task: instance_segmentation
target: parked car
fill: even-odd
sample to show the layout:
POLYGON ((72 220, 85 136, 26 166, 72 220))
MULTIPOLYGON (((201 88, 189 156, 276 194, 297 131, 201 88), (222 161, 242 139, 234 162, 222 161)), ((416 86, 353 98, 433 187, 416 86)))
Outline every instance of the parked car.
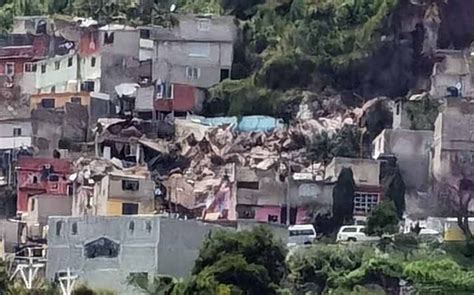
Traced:
POLYGON ((342 226, 339 231, 337 235, 336 242, 373 242, 378 241, 381 239, 391 239, 391 237, 387 235, 382 236, 382 238, 378 236, 370 236, 366 234, 366 227, 361 225, 351 225, 347 226, 342 226))
POLYGON ((435 230, 426 228, 422 228, 419 233, 418 235, 420 240, 423 241, 435 241, 441 243, 443 243, 443 239, 442 234, 435 230))
POLYGON ((317 236, 317 232, 312 224, 304 224, 300 225, 295 225, 291 226, 288 228, 289 234, 288 242, 287 246, 306 245, 313 243, 317 236))

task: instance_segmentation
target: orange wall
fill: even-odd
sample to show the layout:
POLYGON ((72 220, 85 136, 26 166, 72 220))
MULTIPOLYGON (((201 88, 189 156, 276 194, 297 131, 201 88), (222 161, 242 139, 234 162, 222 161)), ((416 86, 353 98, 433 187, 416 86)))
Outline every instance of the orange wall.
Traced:
POLYGON ((85 92, 78 93, 50 93, 34 94, 31 96, 30 107, 31 110, 36 109, 41 102, 43 98, 55 98, 55 108, 60 108, 65 106, 65 104, 71 102, 71 97, 81 97, 81 105, 86 106, 90 105, 90 97, 89 93, 85 92))

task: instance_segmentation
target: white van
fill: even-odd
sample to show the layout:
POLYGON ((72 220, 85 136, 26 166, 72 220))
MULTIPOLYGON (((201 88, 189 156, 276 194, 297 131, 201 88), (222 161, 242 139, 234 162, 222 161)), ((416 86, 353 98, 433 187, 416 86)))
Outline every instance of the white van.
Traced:
POLYGON ((304 245, 310 244, 313 243, 317 236, 317 232, 312 224, 303 224, 301 225, 295 225, 291 226, 288 228, 289 234, 288 242, 287 246, 304 245))
POLYGON ((352 242, 356 242, 358 241, 363 242, 376 241, 380 240, 380 237, 376 236, 368 236, 366 233, 366 227, 361 225, 350 225, 348 226, 342 226, 339 231, 337 235, 336 242, 343 242, 347 241, 352 242))

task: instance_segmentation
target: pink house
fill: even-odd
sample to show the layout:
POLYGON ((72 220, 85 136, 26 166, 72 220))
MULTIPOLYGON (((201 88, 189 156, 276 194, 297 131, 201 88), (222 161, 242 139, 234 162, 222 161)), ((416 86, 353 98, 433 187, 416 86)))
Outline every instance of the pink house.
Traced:
POLYGON ((29 198, 36 195, 45 194, 61 197, 67 197, 68 189, 68 178, 71 172, 71 164, 69 161, 61 159, 54 159, 38 158, 25 157, 18 159, 17 176, 18 181, 17 188, 17 213, 20 214, 28 211, 28 202, 29 198))

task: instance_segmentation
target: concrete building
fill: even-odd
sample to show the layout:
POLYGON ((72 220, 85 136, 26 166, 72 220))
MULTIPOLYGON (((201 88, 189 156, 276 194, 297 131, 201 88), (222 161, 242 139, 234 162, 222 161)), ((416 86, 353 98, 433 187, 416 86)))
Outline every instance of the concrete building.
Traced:
POLYGON ((448 98, 443 108, 436 120, 435 125, 433 147, 432 172, 434 179, 438 182, 442 182, 451 177, 455 178, 463 175, 466 176, 472 176, 474 172, 474 166, 471 164, 474 163, 474 103, 457 98, 448 98))
POLYGON ((202 243, 209 233, 219 227, 194 221, 186 221, 141 215, 143 216, 97 217, 85 217, 81 218, 67 217, 51 217, 49 221, 48 244, 46 275, 49 280, 53 280, 68 268, 78 275, 78 284, 84 283, 93 288, 109 289, 122 294, 137 294, 137 290, 127 284, 126 279, 130 276, 143 276, 151 280, 158 275, 167 275, 180 278, 189 276, 202 243))
POLYGON ((127 172, 123 170, 117 170, 109 173, 95 182, 93 185, 85 185, 80 186, 74 198, 73 207, 73 216, 80 216, 87 215, 106 216, 149 214, 153 213, 155 209, 154 202, 154 198, 155 182, 150 179, 149 173, 135 174, 127 172))
POLYGON ((471 60, 470 52, 467 50, 437 50, 435 56, 437 60, 433 68, 433 72, 431 78, 431 84, 430 95, 435 98, 441 98, 452 95, 451 91, 448 91, 448 88, 454 88, 459 96, 470 97, 474 94, 474 89, 472 83, 471 60))
POLYGON ((68 193, 68 186, 69 182, 68 178, 71 172, 71 164, 68 160, 24 157, 23 157, 18 160, 17 175, 18 182, 17 189, 17 213, 21 214, 28 212, 28 205, 29 199, 33 196, 43 194, 52 195, 66 198, 68 193))
POLYGON ((205 99, 205 90, 189 85, 179 84, 162 83, 157 86, 156 96, 154 102, 154 109, 158 115, 158 119, 163 119, 166 114, 174 112, 175 116, 179 116, 181 114, 192 113, 198 113, 202 110, 202 106, 205 99))
POLYGON ((28 210, 22 214, 22 222, 24 222, 23 233, 22 232, 23 241, 26 242, 26 238, 39 239, 43 239, 47 233, 48 218, 51 216, 70 216, 72 208, 72 196, 42 194, 38 195, 34 195, 28 199, 28 210))
POLYGON ((208 88, 230 77, 233 55, 233 44, 237 37, 237 28, 233 17, 226 16, 173 15, 177 20, 177 25, 170 28, 161 28, 153 27, 149 28, 149 39, 155 40, 155 54, 153 65, 153 81, 159 80, 173 84, 181 84, 193 86, 200 88, 208 88))
POLYGON ((333 184, 326 184, 325 182, 315 181, 310 177, 302 178, 300 174, 292 175, 288 184, 285 180, 280 180, 279 175, 272 169, 264 171, 256 170, 246 167, 236 167, 236 187, 237 201, 236 208, 239 219, 251 219, 260 222, 277 223, 286 224, 287 218, 287 206, 290 205, 290 224, 300 224, 305 223, 308 216, 308 209, 322 213, 330 212, 332 208, 332 194, 333 184))
POLYGON ((32 119, 33 141, 33 145, 39 149, 38 153, 42 156, 51 155, 57 149, 69 149, 74 144, 86 142, 89 134, 89 116, 88 107, 82 105, 78 103, 65 103, 64 108, 54 108, 51 104, 56 102, 51 98, 44 98, 46 105, 32 110, 31 115, 32 119))
POLYGON ((31 119, 11 119, 9 120, 0 120, 0 150, 9 150, 16 149, 22 147, 30 147, 32 144, 32 134, 31 119))
POLYGON ((373 144, 372 155, 374 159, 382 159, 388 156, 395 156, 407 189, 414 189, 423 191, 427 191, 429 185, 430 173, 431 149, 433 141, 433 131, 425 130, 386 129, 374 139, 373 144))
POLYGON ((99 29, 100 34, 101 54, 101 91, 110 95, 114 93, 115 86, 124 83, 136 83, 140 81, 140 77, 151 77, 151 67, 144 66, 147 62, 141 63, 139 59, 140 43, 140 31, 133 27, 122 25, 110 24, 99 29))
POLYGON ((380 162, 370 159, 349 158, 335 157, 326 169, 325 177, 326 183, 335 183, 340 173, 343 168, 351 168, 355 184, 354 205, 354 215, 363 217, 368 215, 381 201, 383 198, 383 188, 380 184, 380 162))

